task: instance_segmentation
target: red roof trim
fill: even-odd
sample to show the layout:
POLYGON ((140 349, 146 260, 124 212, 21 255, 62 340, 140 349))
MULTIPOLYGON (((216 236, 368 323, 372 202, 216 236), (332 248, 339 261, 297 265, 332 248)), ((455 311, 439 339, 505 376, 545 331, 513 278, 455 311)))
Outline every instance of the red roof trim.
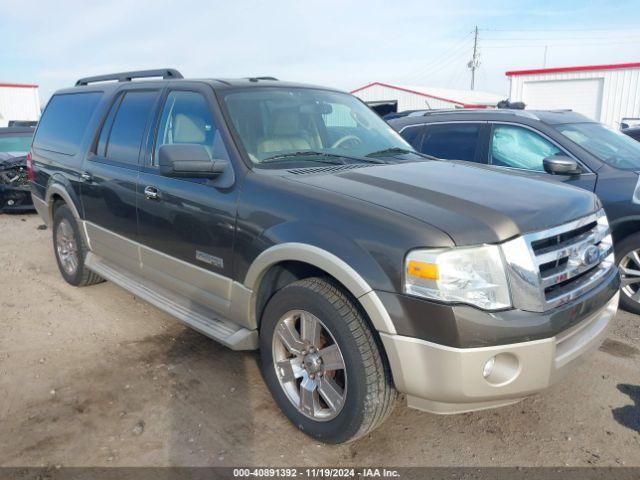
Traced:
POLYGON ((610 64, 600 65, 578 66, 535 69, 510 71, 505 72, 505 76, 515 76, 539 74, 583 71, 602 70, 610 70, 634 68, 640 68, 640 62, 636 62, 632 63, 610 64))
POLYGON ((425 97, 448 102, 456 104, 464 108, 481 108, 486 107, 486 104, 466 104, 462 102, 450 99, 428 94, 421 92, 380 82, 373 82, 363 86, 351 91, 352 94, 363 90, 373 86, 381 86, 418 95, 425 97))
POLYGON ((28 84, 8 83, 0 83, 0 87, 24 88, 37 88, 40 87, 36 84, 28 84))

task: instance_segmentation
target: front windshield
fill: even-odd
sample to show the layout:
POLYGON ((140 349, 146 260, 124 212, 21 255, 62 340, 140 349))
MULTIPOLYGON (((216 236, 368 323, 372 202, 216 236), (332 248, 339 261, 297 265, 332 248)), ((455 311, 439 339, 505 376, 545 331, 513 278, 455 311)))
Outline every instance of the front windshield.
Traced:
POLYGON ((10 136, 0 135, 0 152, 29 152, 32 138, 32 135, 20 135, 10 136))
POLYGON ((255 165, 289 162, 351 163, 361 161, 378 162, 380 157, 397 155, 415 151, 396 132, 364 104, 351 95, 331 91, 303 88, 266 87, 230 92, 223 96, 230 117, 242 144, 249 157, 255 165))
POLYGON ((564 135, 606 163, 616 168, 632 170, 640 170, 640 143, 623 134, 600 123, 577 123, 573 124, 566 124, 556 125, 556 128, 564 135))

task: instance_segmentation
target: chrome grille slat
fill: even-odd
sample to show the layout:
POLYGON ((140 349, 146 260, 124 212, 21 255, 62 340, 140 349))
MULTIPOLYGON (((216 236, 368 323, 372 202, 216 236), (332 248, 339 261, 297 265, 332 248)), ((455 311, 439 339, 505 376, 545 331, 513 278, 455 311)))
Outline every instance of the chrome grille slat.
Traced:
POLYGON ((547 311, 575 299, 598 285, 614 266, 612 242, 609 228, 604 211, 600 211, 593 214, 569 223, 543 231, 526 234, 502 245, 511 284, 514 306, 531 311, 547 311))
POLYGON ((595 282, 603 277, 609 269, 595 268, 594 271, 572 283, 565 287, 561 287, 557 290, 557 294, 548 297, 548 301, 551 303, 563 298, 565 301, 558 304, 561 304, 573 300, 593 288, 595 282))
POLYGON ((555 247, 548 247, 536 253, 536 264, 541 265, 565 257, 589 244, 598 244, 608 233, 608 229, 602 229, 596 230, 598 227, 593 231, 562 243, 555 247))
POLYGON ((542 277, 541 284, 544 289, 558 284, 576 277, 586 272, 595 266, 593 265, 585 265, 587 266, 572 267, 563 269, 557 273, 550 275, 546 275, 542 277))

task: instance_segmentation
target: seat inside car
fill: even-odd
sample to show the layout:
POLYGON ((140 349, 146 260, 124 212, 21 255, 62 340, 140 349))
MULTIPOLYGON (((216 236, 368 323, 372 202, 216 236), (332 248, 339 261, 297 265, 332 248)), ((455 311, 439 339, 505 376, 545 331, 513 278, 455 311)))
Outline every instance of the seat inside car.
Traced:
POLYGON ((173 122, 172 135, 172 143, 200 144, 204 146, 213 159, 220 158, 227 158, 223 142, 218 130, 209 125, 200 116, 189 115, 177 113, 173 122))
POLYGON ((261 154, 288 151, 308 150, 312 148, 313 141, 308 131, 303 128, 303 124, 307 123, 301 114, 293 110, 286 110, 274 114, 272 124, 270 125, 269 134, 260 141, 257 147, 257 152, 261 154))

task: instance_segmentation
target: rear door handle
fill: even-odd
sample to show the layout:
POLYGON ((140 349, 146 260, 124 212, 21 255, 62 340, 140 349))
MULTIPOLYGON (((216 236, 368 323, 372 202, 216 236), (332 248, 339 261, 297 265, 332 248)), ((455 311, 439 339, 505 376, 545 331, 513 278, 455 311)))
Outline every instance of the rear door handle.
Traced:
POLYGON ((91 181, 92 183, 93 178, 91 174, 89 172, 83 171, 81 174, 81 178, 85 181, 90 183, 91 181))
POLYGON ((145 197, 150 200, 156 200, 160 198, 160 196, 159 192, 157 188, 153 186, 146 186, 144 190, 145 197))

